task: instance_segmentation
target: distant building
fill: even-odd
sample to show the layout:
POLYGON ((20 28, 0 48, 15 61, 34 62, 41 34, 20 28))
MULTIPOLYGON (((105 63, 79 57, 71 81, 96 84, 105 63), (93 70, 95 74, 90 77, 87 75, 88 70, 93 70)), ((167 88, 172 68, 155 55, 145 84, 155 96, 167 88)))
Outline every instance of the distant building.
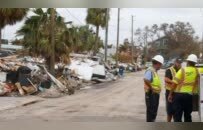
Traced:
POLYGON ((2 49, 9 50, 19 50, 23 49, 23 46, 18 45, 6 44, 2 44, 1 47, 2 49))
POLYGON ((159 54, 163 56, 165 58, 163 59, 169 60, 179 57, 180 57, 181 53, 180 51, 169 49, 173 46, 171 44, 175 43, 174 42, 173 40, 168 37, 164 36, 165 37, 162 37, 154 41, 153 40, 150 44, 149 42, 148 51, 151 54, 147 56, 149 57, 147 58, 151 59, 154 55, 159 54))
POLYGON ((10 42, 6 39, 1 39, 1 44, 8 44, 10 42))
POLYGON ((149 42, 148 49, 148 58, 152 58, 154 55, 159 54, 163 56, 166 60, 169 60, 180 56, 180 52, 175 51, 170 49, 171 47, 170 45, 175 42, 168 37, 164 36, 165 37, 162 37, 156 40, 151 42, 150 44, 149 42))
POLYGON ((169 42, 169 38, 167 37, 162 37, 150 43, 148 48, 153 48, 156 53, 161 55, 165 57, 167 54, 167 53, 169 50, 168 46, 169 42))

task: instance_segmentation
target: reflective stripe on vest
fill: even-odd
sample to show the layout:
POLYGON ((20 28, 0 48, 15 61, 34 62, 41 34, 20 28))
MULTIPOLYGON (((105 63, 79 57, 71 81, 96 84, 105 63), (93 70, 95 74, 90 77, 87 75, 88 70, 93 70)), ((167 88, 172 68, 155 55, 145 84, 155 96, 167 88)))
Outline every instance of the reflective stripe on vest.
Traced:
MULTIPOLYGON (((172 80, 173 80, 176 74, 176 69, 175 71, 174 67, 170 67, 169 69, 171 72, 172 76, 172 80)), ((171 90, 171 84, 166 82, 165 83, 165 87, 167 90, 171 90)))
POLYGON ((152 89, 152 91, 156 93, 160 93, 161 91, 161 81, 159 76, 158 76, 157 72, 154 72, 156 71, 152 68, 147 69, 150 70, 152 73, 153 79, 151 83, 152 89))
POLYGON ((179 83, 176 89, 175 88, 175 92, 182 93, 187 93, 191 94, 194 93, 194 90, 197 85, 198 77, 198 70, 197 68, 185 67, 187 68, 182 69, 184 68, 181 69, 182 76, 181 80, 180 80, 176 78, 173 78, 179 83), (188 81, 185 80, 190 80, 188 81), (194 70, 195 68, 195 72, 194 70))

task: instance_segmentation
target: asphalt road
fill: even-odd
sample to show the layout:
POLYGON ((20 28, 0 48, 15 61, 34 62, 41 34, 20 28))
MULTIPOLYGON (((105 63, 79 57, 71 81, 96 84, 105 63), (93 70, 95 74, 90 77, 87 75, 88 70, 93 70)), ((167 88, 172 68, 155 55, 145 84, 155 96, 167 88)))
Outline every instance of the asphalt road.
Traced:
MULTIPOLYGON (((0 121, 17 120, 34 120, 32 119, 48 121, 56 120, 60 120, 84 122, 137 122, 145 122, 146 112, 144 96, 143 83, 143 77, 144 71, 141 72, 126 74, 125 78, 119 80, 114 82, 102 84, 91 86, 76 92, 76 94, 59 98, 51 99, 45 99, 42 101, 32 104, 26 106, 22 106, 6 110, 0 111, 0 121)), ((164 87, 161 94, 159 109, 158 111, 157 122, 165 122, 166 120, 165 104, 164 87)), ((198 121, 198 114, 193 112, 193 117, 194 121, 198 121)), ((163 80, 164 71, 160 71, 159 73, 163 80)))

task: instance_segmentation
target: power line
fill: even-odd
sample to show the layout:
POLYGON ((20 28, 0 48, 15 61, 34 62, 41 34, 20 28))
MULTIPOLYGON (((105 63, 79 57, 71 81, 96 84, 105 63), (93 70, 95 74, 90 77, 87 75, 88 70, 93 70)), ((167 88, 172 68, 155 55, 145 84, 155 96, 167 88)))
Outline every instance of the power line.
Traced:
POLYGON ((84 23, 82 22, 75 16, 66 8, 65 9, 68 13, 69 14, 80 23, 84 25, 84 23))
MULTIPOLYGON (((63 13, 67 13, 65 14, 70 15, 79 22, 84 25, 86 24, 83 23, 76 17, 66 8, 65 9, 66 12, 63 13)), ((117 25, 109 25, 109 27, 111 27, 116 30, 115 31, 117 30, 117 25)), ((126 32, 130 30, 131 29, 127 29, 121 28, 120 31, 126 31, 126 32)))

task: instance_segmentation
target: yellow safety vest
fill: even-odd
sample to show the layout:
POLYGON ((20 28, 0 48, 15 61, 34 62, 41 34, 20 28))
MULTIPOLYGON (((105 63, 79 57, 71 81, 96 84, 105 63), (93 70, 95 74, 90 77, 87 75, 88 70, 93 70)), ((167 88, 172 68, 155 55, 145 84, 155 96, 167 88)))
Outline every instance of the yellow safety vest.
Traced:
MULTIPOLYGON (((152 91, 156 93, 160 93, 161 91, 161 80, 157 73, 153 68, 149 68, 148 71, 149 69, 152 73, 152 75, 153 79, 151 83, 152 89, 152 91)), ((148 92, 149 90, 150 89, 145 89, 145 92, 148 92)), ((147 88, 146 86, 145 88, 147 88)))
POLYGON ((198 69, 199 73, 202 74, 203 74, 203 67, 199 68, 198 69))
MULTIPOLYGON (((176 69, 175 71, 174 67, 170 67, 169 69, 171 72, 172 76, 172 80, 173 80, 176 74, 176 69)), ((166 82, 165 83, 165 88, 170 91, 171 89, 171 84, 170 84, 166 82)))
POLYGON ((195 89, 196 89, 197 85, 198 78, 199 74, 198 69, 194 67, 187 67, 183 68, 179 71, 181 71, 181 76, 179 80, 176 76, 174 79, 174 80, 178 82, 178 85, 176 89, 175 88, 175 92, 180 93, 184 93, 193 94, 195 89))
MULTIPOLYGON (((196 85, 193 92, 194 94, 198 94, 199 90, 199 86, 198 85, 200 84, 196 84, 196 85)), ((197 68, 199 73, 199 74, 203 74, 203 68, 201 67, 202 68, 197 68)))

